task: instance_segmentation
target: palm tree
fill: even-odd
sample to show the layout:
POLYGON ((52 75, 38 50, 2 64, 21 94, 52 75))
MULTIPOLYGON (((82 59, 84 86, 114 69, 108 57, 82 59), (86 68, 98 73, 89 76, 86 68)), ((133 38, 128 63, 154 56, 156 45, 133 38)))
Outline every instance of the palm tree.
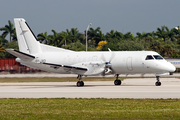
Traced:
POLYGON ((136 34, 138 38, 142 39, 148 36, 149 35, 144 32, 142 34, 138 32, 136 34))
POLYGON ((149 46, 148 50, 157 51, 155 52, 162 53, 160 52, 162 48, 161 42, 157 40, 153 41, 153 43, 149 46))
POLYGON ((58 46, 58 45, 60 41, 60 34, 58 33, 54 30, 52 30, 53 34, 54 35, 48 35, 49 43, 47 43, 54 46, 58 46))
POLYGON ((2 36, 5 38, 9 33, 10 38, 10 42, 11 42, 12 36, 15 32, 15 27, 14 29, 13 25, 10 20, 8 21, 9 25, 5 25, 5 27, 0 28, 0 31, 4 31, 2 34, 2 36))
POLYGON ((132 32, 126 32, 128 33, 124 34, 124 39, 129 39, 133 40, 134 38, 133 34, 130 33, 132 32))
POLYGON ((146 35, 151 37, 154 38, 156 37, 156 33, 153 31, 145 34, 148 34, 146 35))
POLYGON ((37 40, 40 41, 42 44, 42 42, 46 44, 48 44, 48 36, 46 31, 45 33, 41 33, 36 36, 38 37, 37 40))
POLYGON ((100 41, 104 41, 105 39, 105 35, 101 32, 103 31, 99 30, 98 38, 100 41))
POLYGON ((15 29, 11 36, 13 41, 17 41, 17 38, 16 31, 15 29))
POLYGON ((74 42, 80 41, 81 43, 85 43, 85 39, 84 34, 80 33, 78 29, 77 31, 77 28, 71 28, 70 35, 71 33, 71 41, 74 42))
POLYGON ((171 41, 175 41, 175 32, 174 34, 175 29, 176 28, 174 28, 170 30, 169 29, 168 27, 165 27, 167 32, 167 35, 171 41))
POLYGON ((3 48, 2 43, 1 41, 0 48, 0 52, 4 52, 5 54, 4 46, 3 48))
POLYGON ((8 39, 7 41, 4 37, 0 36, 0 44, 1 42, 3 46, 8 43, 8 39))
POLYGON ((71 43, 71 37, 72 37, 69 30, 67 29, 66 28, 66 33, 64 30, 61 34, 60 32, 60 37, 62 38, 60 44, 61 46, 64 42, 65 47, 67 42, 71 43))
POLYGON ((167 57, 169 57, 173 52, 172 46, 168 44, 167 44, 163 46, 161 50, 161 55, 167 57))
POLYGON ((167 33, 168 32, 164 30, 167 29, 166 26, 161 26, 161 28, 157 28, 156 35, 157 36, 160 38, 162 38, 165 42, 168 36, 167 33))
POLYGON ((115 38, 116 36, 115 32, 116 31, 112 30, 108 33, 106 33, 106 37, 107 39, 111 38, 115 38))
POLYGON ((108 39, 112 38, 115 39, 113 38, 122 39, 124 35, 122 33, 117 31, 111 30, 108 34, 107 32, 105 36, 107 40, 108 39))
POLYGON ((137 37, 136 35, 136 40, 139 40, 142 41, 140 40, 145 41, 147 42, 147 40, 150 44, 153 40, 154 38, 155 40, 154 30, 153 32, 147 33, 144 32, 140 33, 138 32, 136 33, 137 37))
POLYGON ((76 42, 84 37, 83 36, 83 35, 79 33, 80 32, 76 29, 78 28, 71 28, 70 32, 71 40, 72 42, 76 42))
POLYGON ((96 46, 100 40, 98 36, 99 35, 100 27, 95 28, 97 29, 90 28, 88 32, 88 40, 90 40, 92 45, 95 45, 96 46))
POLYGON ((118 39, 123 39, 124 35, 120 32, 116 31, 115 33, 115 37, 118 39))

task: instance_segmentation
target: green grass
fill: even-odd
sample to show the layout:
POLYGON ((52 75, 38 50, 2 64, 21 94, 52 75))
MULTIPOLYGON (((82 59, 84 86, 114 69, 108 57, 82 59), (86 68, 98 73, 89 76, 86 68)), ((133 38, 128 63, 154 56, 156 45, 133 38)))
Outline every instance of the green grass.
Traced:
MULTIPOLYGON (((142 120, 146 119, 151 120, 180 120, 180 99, 105 99, 101 98, 97 99, 66 99, 60 98, 62 99, 0 99, 0 120, 48 120, 52 119, 57 120, 120 120, 118 119, 125 120, 142 120)), ((78 79, 72 77, 68 78, 54 78, 47 77, 43 78, 0 78, 0 82, 60 82, 73 81, 77 81, 78 79)), ((83 81, 114 81, 116 78, 105 77, 107 78, 95 77, 83 77, 83 81)), ((123 80, 124 78, 120 79, 123 80)))
POLYGON ((180 120, 180 99, 105 99, 101 98, 97 99, 66 99, 60 98, 62 99, 0 99, 0 120, 15 120, 15 119, 19 120, 23 119, 24 120, 48 120, 52 119, 61 120, 120 120, 118 119, 125 120, 142 120, 146 119, 151 120, 180 120))
MULTIPOLYGON (((28 77, 24 78, 0 78, 0 82, 70 82, 68 81, 72 82, 77 81, 79 80, 75 77, 66 77, 62 78, 50 77, 39 78, 37 77, 33 78, 31 77, 28 77)), ((113 77, 103 77, 105 78, 99 77, 83 77, 82 80, 85 81, 113 81, 117 78, 113 77)), ((124 78, 121 78, 122 81, 124 78)))

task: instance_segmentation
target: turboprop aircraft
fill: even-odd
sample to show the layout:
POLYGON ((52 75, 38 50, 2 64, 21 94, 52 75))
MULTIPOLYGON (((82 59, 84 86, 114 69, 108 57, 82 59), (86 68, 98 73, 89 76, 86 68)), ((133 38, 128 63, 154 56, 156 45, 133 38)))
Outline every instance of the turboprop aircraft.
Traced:
POLYGON ((23 18, 15 18, 14 20, 16 31, 18 41, 19 51, 12 49, 6 49, 6 51, 17 57, 16 60, 22 64, 34 68, 39 69, 50 72, 65 74, 77 74, 79 81, 77 82, 77 86, 84 86, 84 82, 81 80, 82 76, 90 76, 101 75, 106 76, 104 75, 114 74, 116 75, 116 79, 114 82, 115 85, 121 85, 121 81, 118 78, 120 74, 142 74, 151 73, 156 75, 157 81, 155 84, 156 86, 160 86, 161 84, 159 77, 163 75, 171 75, 175 71, 175 67, 169 62, 168 62, 156 52, 152 51, 111 51, 111 50, 103 52, 103 51, 86 52, 82 51, 78 52, 64 49, 43 44, 39 43, 36 38, 34 34, 26 22, 23 18))

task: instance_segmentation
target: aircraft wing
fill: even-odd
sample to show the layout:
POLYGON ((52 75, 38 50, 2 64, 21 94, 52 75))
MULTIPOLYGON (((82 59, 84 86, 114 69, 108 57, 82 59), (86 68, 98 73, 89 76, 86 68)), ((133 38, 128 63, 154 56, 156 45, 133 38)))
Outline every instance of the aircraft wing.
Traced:
POLYGON ((105 63, 104 63, 100 61, 95 61, 91 62, 86 62, 70 65, 65 65, 50 63, 42 63, 42 64, 50 66, 51 68, 65 70, 63 71, 70 72, 75 74, 86 75, 98 75, 102 74, 105 70, 105 63))
POLYGON ((42 63, 49 66, 55 69, 59 69, 60 68, 65 70, 66 71, 72 72, 77 74, 80 73, 85 72, 89 69, 86 68, 73 66, 64 65, 49 63, 42 63))
POLYGON ((23 60, 31 60, 35 59, 35 56, 30 55, 16 50, 12 49, 6 49, 7 52, 23 60))

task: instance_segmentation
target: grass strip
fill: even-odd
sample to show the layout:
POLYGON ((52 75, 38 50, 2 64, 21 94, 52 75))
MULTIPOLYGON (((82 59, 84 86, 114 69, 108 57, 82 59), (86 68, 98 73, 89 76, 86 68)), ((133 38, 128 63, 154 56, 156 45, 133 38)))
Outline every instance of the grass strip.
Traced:
POLYGON ((11 120, 17 119, 19 120, 23 119, 30 120, 44 120, 48 119, 48 120, 52 119, 56 120, 120 120, 118 119, 125 120, 146 120, 144 119, 153 120, 168 120, 172 119, 175 120, 179 120, 180 116, 180 99, 105 99, 101 98, 97 99, 71 99, 59 98, 57 99, 0 99, 0 120, 6 120, 4 119, 11 120))

